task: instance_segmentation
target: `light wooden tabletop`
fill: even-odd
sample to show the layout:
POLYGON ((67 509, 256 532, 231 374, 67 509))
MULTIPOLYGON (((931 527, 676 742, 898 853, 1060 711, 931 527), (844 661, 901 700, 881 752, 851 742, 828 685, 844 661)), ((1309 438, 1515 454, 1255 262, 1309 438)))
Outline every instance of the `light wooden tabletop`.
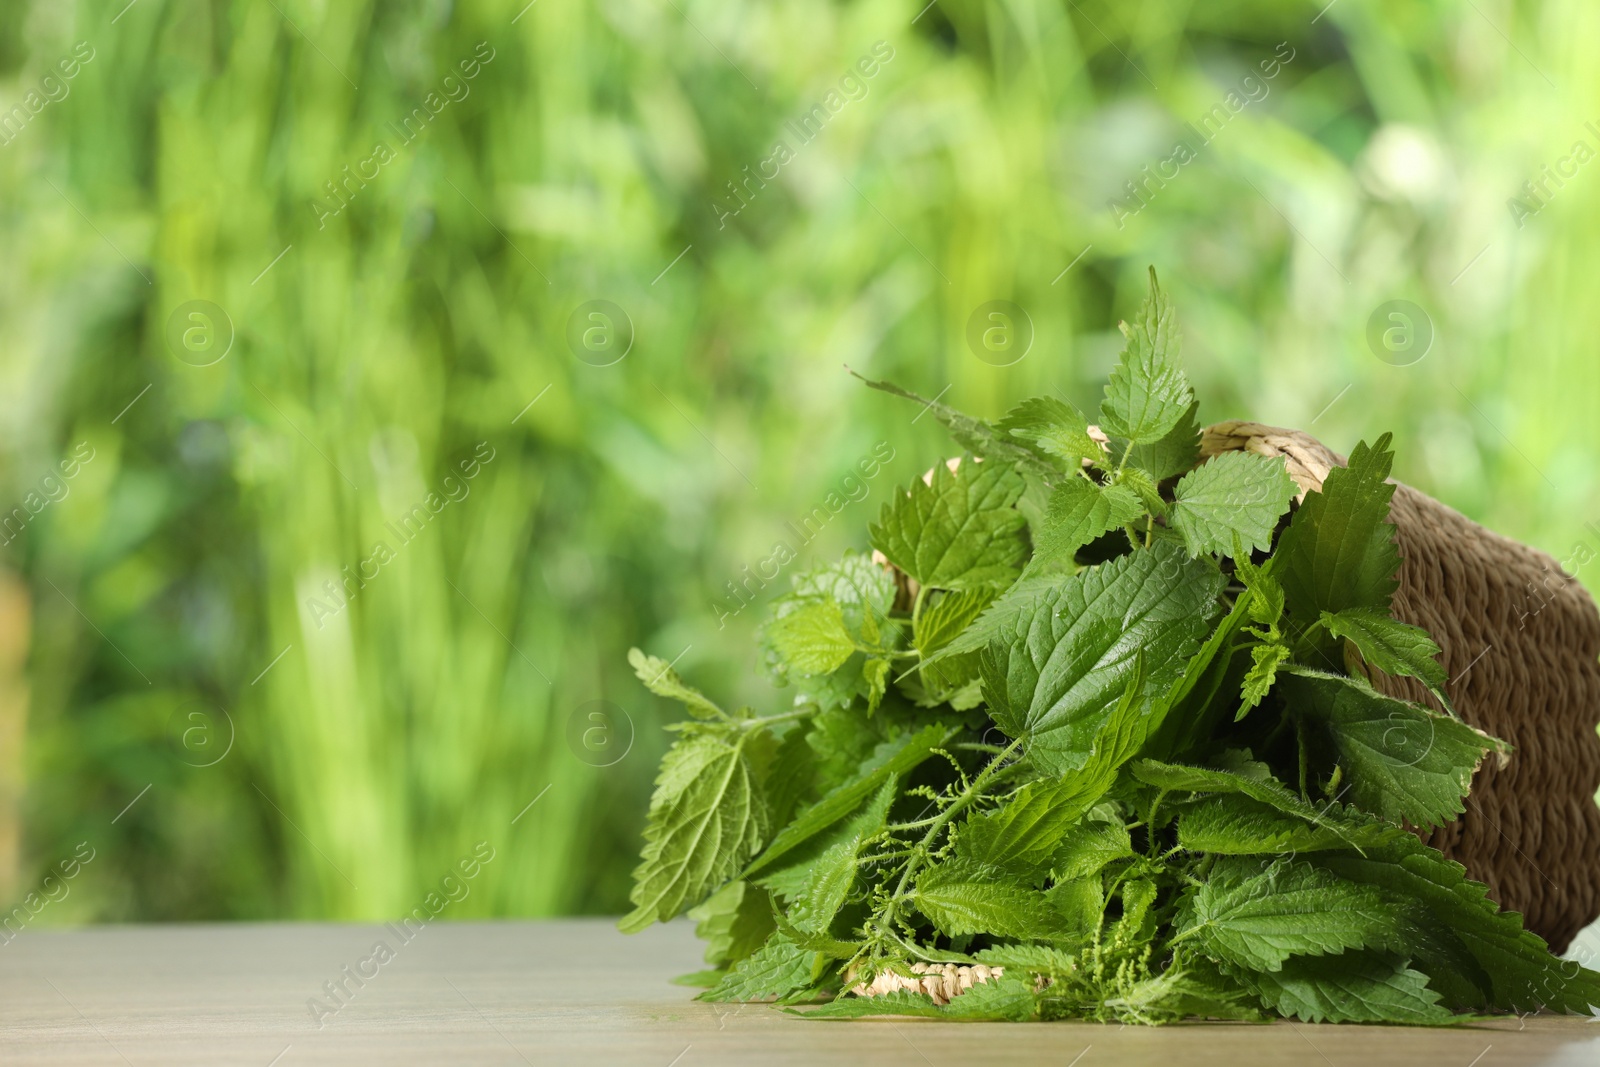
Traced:
POLYGON ((907 1019, 845 1023, 801 1020, 770 1007, 701 1004, 667 978, 699 968, 699 948, 685 922, 626 938, 604 921, 570 920, 554 922, 436 923, 404 940, 387 927, 320 924, 112 927, 22 934, 0 948, 0 1064, 297 1067, 313 1064, 570 1064, 654 1067, 837 1063, 937 1067, 1003 1063, 1044 1063, 1078 1067, 1148 1064, 1195 1067, 1290 1063, 1348 1067, 1501 1067, 1512 1064, 1600 1065, 1600 1030, 1580 1019, 1536 1017, 1444 1031, 1346 1026, 1197 1024, 1155 1029, 1084 1024, 951 1024, 907 1019), (343 1006, 323 985, 344 982, 343 1006))

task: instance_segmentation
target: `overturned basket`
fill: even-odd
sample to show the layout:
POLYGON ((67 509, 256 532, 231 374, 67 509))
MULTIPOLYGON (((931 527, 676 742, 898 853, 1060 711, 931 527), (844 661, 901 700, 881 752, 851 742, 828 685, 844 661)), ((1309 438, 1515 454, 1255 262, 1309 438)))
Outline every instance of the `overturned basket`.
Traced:
MULTIPOLYGON (((1427 842, 1464 866, 1502 907, 1523 913, 1527 928, 1541 935, 1557 953, 1600 912, 1600 808, 1595 801, 1600 772, 1600 616, 1586 590, 1548 555, 1497 535, 1414 489, 1399 485, 1390 508, 1403 561, 1393 607, 1396 618, 1427 629, 1442 649, 1442 663, 1450 679, 1446 689, 1461 719, 1515 746, 1504 767, 1489 759, 1477 770, 1462 818, 1433 831, 1427 842)), ((1208 427, 1202 438, 1202 457, 1238 450, 1283 457, 1302 491, 1319 490, 1330 469, 1346 462, 1308 434, 1235 420, 1208 427)), ((1426 690, 1414 680, 1377 675, 1373 684, 1391 696, 1426 704, 1426 690)))

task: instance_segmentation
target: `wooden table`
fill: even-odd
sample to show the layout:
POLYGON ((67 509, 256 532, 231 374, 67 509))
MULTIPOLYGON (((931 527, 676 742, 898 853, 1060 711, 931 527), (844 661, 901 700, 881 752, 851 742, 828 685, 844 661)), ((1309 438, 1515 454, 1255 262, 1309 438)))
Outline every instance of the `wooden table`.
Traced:
POLYGON ((1196 1024, 1155 1029, 1084 1024, 952 1024, 909 1019, 829 1023, 798 1019, 770 1007, 701 1004, 668 977, 699 968, 699 948, 684 922, 626 939, 604 921, 570 920, 554 922, 436 923, 404 940, 390 927, 329 924, 213 925, 96 928, 69 932, 25 932, 0 950, 0 1064, 291 1067, 313 1064, 560 1064, 692 1067, 715 1064, 886 1064, 932 1067, 1002 1063, 1044 1063, 1078 1067, 1148 1064, 1194 1067, 1295 1063, 1315 1067, 1503 1067, 1510 1064, 1600 1065, 1600 1031, 1581 1019, 1538 1017, 1442 1031, 1382 1027, 1196 1024), (341 980, 349 994, 341 1007, 323 985, 341 980))

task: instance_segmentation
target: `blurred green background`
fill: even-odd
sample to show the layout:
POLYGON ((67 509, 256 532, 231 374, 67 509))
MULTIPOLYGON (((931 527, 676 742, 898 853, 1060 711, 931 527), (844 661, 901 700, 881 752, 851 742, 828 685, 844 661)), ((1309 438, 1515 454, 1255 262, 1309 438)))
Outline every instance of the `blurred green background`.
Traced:
POLYGON ((631 643, 666 658, 719 697, 773 708, 786 700, 754 671, 757 606, 734 613, 726 588, 760 567, 789 523, 834 500, 840 512, 756 600, 770 599, 796 567, 859 546, 885 495, 951 449, 934 420, 849 378, 844 364, 987 416, 1046 389, 1091 406, 1150 263, 1175 295, 1205 420, 1241 417, 1311 430, 1337 449, 1395 430, 1400 476, 1496 529, 1567 559, 1599 514, 1595 272, 1600 266, 1600 102, 1593 3, 1188 2, 699 0, 343 0, 0 2, 0 486, 9 518, 0 593, 0 891, 15 902, 88 842, 95 856, 33 922, 291 917, 384 918, 409 910, 480 840, 497 852, 453 916, 621 911, 667 709, 634 682, 623 657, 631 643), (1368 319, 1388 300, 1413 301, 1432 340, 1420 362, 1369 346, 1368 319), (968 346, 973 313, 997 299, 1021 307, 1009 350, 968 346), (874 480, 845 481, 881 441, 894 457, 874 480), (345 607, 327 590, 358 570, 372 578, 345 607), (1174 145, 1201 130, 1210 143, 1179 167, 1174 145), (627 315, 590 319, 596 299, 627 315))

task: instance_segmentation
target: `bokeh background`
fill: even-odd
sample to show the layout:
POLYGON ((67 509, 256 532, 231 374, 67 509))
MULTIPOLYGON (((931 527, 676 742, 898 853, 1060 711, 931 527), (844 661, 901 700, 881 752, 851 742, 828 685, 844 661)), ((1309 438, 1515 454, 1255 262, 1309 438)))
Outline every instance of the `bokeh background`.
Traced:
POLYGON ((1595 278, 1600 272, 1600 8, 1581 0, 1530 2, 963 0, 536 0, 6 0, 0 12, 0 505, 0 897, 16 902, 87 844, 94 856, 32 923, 277 917, 386 918, 410 909, 480 840, 497 854, 452 916, 620 912, 665 722, 677 716, 634 682, 623 657, 637 643, 724 699, 772 708, 786 700, 753 669, 759 609, 799 566, 856 546, 888 492, 950 450, 935 420, 850 378, 844 364, 989 417, 1043 390, 1091 407, 1151 264, 1175 296, 1205 420, 1240 417, 1312 430, 1337 449, 1394 430, 1400 476, 1495 529, 1569 560, 1580 543, 1600 553, 1595 278), (748 608, 727 596, 802 516, 834 500, 839 512, 748 608), (1391 342, 1368 343, 1374 313, 1394 299, 1413 305, 1391 342), (894 455, 875 480, 846 479, 878 447, 894 455), (1178 166, 1174 146, 1203 128, 1208 145, 1178 166), (334 591, 355 571, 372 577, 342 608, 334 591))

